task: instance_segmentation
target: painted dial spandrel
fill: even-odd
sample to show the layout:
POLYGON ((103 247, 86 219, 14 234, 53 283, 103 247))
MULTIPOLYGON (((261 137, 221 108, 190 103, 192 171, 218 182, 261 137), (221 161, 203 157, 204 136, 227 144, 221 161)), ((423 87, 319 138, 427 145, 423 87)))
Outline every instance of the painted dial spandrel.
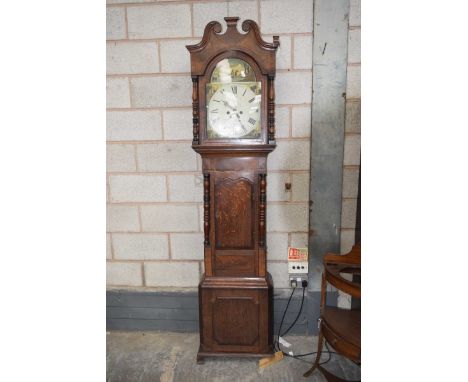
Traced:
POLYGON ((251 66, 246 62, 240 59, 234 58, 227 58, 229 59, 224 59, 218 62, 211 76, 210 83, 221 83, 244 82, 256 82, 256 78, 255 73, 251 66))
POLYGON ((261 123, 260 125, 261 113, 261 82, 257 82, 255 74, 251 66, 246 62, 240 59, 232 58, 228 59, 224 59, 217 63, 211 77, 211 82, 207 84, 207 132, 208 138, 214 139, 225 138, 231 138, 254 139, 260 137, 261 123))

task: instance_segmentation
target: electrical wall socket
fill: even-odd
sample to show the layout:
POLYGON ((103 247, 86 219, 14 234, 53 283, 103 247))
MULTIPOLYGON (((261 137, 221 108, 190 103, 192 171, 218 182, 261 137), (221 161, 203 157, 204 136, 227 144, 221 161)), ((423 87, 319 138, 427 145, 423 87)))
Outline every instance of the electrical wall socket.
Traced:
POLYGON ((288 247, 288 274, 308 274, 308 248, 302 248, 288 247))
POLYGON ((289 261, 288 264, 288 273, 291 274, 307 274, 308 272, 308 261, 289 261))
POLYGON ((295 276, 291 275, 289 276, 290 282, 290 287, 301 287, 302 283, 302 279, 307 280, 307 277, 295 276))

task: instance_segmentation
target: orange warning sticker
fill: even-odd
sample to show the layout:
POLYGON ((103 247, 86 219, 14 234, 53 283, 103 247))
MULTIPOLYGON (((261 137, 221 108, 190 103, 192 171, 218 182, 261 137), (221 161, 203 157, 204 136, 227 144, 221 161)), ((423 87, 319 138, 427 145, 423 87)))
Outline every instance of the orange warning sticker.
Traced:
POLYGON ((308 259, 308 248, 299 248, 289 247, 288 250, 288 261, 307 261, 308 259))

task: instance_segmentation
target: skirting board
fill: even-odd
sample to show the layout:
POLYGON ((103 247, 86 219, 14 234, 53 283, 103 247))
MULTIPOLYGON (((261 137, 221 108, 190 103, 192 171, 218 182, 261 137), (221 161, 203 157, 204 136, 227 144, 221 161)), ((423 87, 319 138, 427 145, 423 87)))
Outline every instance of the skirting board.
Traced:
MULTIPOLYGON (((142 331, 152 331, 150 330, 185 332, 198 332, 199 328, 198 319, 198 293, 194 291, 185 292, 155 291, 147 291, 116 290, 107 290, 106 309, 106 322, 107 330, 142 331)), ((317 320, 319 316, 320 292, 306 292, 302 312, 296 324, 289 334, 306 335, 318 335, 317 320)), ((275 290, 274 301, 274 313, 275 333, 277 333, 291 290, 275 290)), ((302 292, 298 287, 291 302, 283 324, 283 331, 294 321, 300 308, 302 292)), ((336 306, 337 292, 326 294, 330 297, 327 303, 336 306)))

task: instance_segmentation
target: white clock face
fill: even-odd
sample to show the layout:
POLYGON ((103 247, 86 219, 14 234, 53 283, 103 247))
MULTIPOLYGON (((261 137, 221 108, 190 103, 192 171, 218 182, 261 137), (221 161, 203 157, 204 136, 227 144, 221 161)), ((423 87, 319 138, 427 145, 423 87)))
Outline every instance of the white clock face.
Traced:
POLYGON ((208 105, 208 133, 210 137, 217 138, 258 138, 260 135, 260 104, 261 98, 260 89, 260 84, 255 82, 246 82, 244 83, 237 83, 219 84, 210 99, 208 105))

